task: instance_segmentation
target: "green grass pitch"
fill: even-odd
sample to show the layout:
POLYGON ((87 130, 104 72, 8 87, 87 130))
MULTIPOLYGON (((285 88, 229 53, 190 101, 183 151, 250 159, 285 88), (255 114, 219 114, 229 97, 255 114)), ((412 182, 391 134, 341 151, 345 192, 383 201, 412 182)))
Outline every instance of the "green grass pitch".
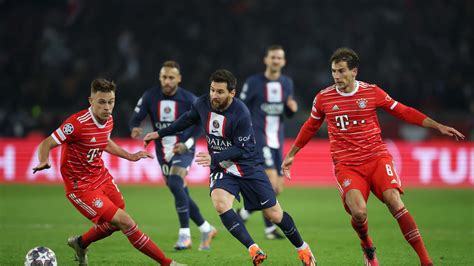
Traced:
MULTIPOLYGON (((45 186, 0 185, 0 265, 22 265, 26 252, 35 246, 44 245, 54 250, 60 265, 74 265, 73 252, 65 243, 68 236, 85 232, 92 224, 81 216, 65 198, 62 186, 45 186)), ((178 224, 171 193, 164 187, 120 186, 125 199, 127 210, 139 225, 172 259, 191 265, 251 265, 247 251, 225 230, 213 208, 206 187, 191 187, 191 193, 204 215, 219 231, 210 251, 197 251, 200 235, 196 225, 191 225, 193 246, 191 250, 176 252, 172 248, 177 238, 178 224)), ((470 189, 407 189, 403 199, 408 209, 416 220, 435 265, 474 265, 474 191, 470 189)), ((292 215, 303 237, 312 247, 319 265, 363 265, 362 254, 357 237, 350 225, 350 218, 344 211, 336 188, 291 188, 286 189, 279 199, 283 208, 292 215)), ((403 238, 396 222, 385 207, 371 195, 368 211, 369 219, 369 231, 375 243, 380 265, 418 265, 417 256, 403 238)), ((110 237, 89 246, 89 265, 154 265, 153 261, 133 248, 121 233, 115 233, 110 237)), ((260 213, 255 213, 246 225, 254 239, 269 256, 263 265, 300 265, 295 250, 287 240, 264 240, 262 219, 260 213)))

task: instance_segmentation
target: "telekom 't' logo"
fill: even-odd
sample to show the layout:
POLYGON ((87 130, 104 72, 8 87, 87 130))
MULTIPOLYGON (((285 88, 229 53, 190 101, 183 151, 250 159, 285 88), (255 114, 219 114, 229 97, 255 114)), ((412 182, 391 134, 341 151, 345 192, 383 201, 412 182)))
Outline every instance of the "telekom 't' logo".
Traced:
POLYGON ((348 129, 345 127, 349 125, 349 120, 348 115, 340 115, 335 117, 336 122, 336 126, 340 127, 342 131, 344 131, 348 129))

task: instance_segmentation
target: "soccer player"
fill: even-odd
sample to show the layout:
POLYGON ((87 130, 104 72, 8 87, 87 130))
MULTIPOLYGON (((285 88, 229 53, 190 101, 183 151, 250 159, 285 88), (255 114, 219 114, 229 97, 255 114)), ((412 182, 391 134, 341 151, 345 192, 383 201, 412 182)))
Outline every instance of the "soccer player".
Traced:
MULTIPOLYGON (((282 68, 286 65, 285 52, 282 46, 278 45, 272 45, 267 48, 266 54, 263 60, 266 67, 265 72, 250 76, 246 81, 240 94, 240 98, 247 106, 251 113, 256 142, 256 150, 263 156, 265 171, 277 196, 283 191, 284 178, 281 169, 281 165, 283 156, 284 128, 284 114, 291 117, 298 109, 297 103, 293 98, 293 80, 289 77, 282 74, 282 68)), ((284 238, 277 230, 276 226, 267 219, 264 218, 265 230, 265 235, 267 239, 282 239, 284 238)), ((240 217, 245 221, 249 218, 250 212, 243 208, 237 210, 240 217)))
POLYGON ((335 84, 319 92, 314 99, 312 110, 308 119, 302 127, 293 145, 283 161, 282 168, 286 176, 290 178, 290 170, 297 152, 305 146, 326 119, 328 127, 331 154, 334 162, 338 188, 342 198, 345 209, 352 217, 351 224, 361 240, 365 265, 379 265, 375 253, 375 248, 372 240, 368 233, 367 202, 370 191, 387 206, 392 215, 396 219, 405 238, 417 253, 422 265, 433 265, 425 247, 420 233, 415 221, 406 208, 400 197, 403 191, 399 177, 395 169, 391 156, 381 138, 381 132, 376 114, 376 108, 380 107, 389 113, 407 122, 424 127, 438 129, 441 134, 451 136, 457 139, 464 139, 464 135, 453 128, 440 124, 413 108, 407 106, 391 98, 386 92, 376 85, 356 80, 359 62, 359 57, 354 51, 348 48, 339 48, 333 54, 330 59, 332 74, 335 84))
POLYGON ((102 239, 119 230, 125 235, 134 247, 162 265, 181 265, 167 257, 151 239, 140 230, 135 222, 124 209, 125 205, 122 195, 101 158, 103 151, 131 161, 137 161, 144 158, 154 158, 147 151, 141 151, 134 153, 129 153, 116 144, 110 137, 114 125, 112 113, 115 103, 115 94, 116 86, 114 82, 98 78, 91 83, 91 93, 89 99, 90 107, 71 116, 55 131, 40 143, 38 151, 39 164, 32 169, 34 173, 51 167, 49 160, 49 151, 62 144, 61 157, 61 174, 63 178, 67 198, 79 212, 95 224, 88 231, 80 236, 73 236, 68 239, 68 245, 76 251, 76 258, 81 266, 88 265, 87 256, 87 248, 91 243, 102 239))
POLYGON ((168 127, 147 134, 144 139, 145 146, 152 140, 172 135, 198 123, 202 125, 205 130, 209 153, 198 153, 195 160, 199 165, 211 167, 210 182, 211 198, 215 209, 218 213, 222 222, 229 232, 248 249, 254 265, 260 265, 267 257, 250 236, 245 226, 232 207, 235 198, 240 199, 239 193, 243 195, 245 208, 251 210, 262 210, 267 218, 281 228, 292 244, 296 247, 299 258, 305 265, 315 265, 315 259, 308 244, 303 241, 290 215, 282 210, 277 200, 274 192, 261 164, 261 160, 255 150, 255 141, 250 114, 248 109, 242 101, 234 97, 236 93, 236 79, 231 72, 222 69, 214 72, 210 78, 210 93, 199 97, 192 105, 190 110, 168 127))
MULTIPOLYGON (((191 218, 199 228, 201 235, 201 241, 199 250, 208 250, 212 239, 218 231, 204 219, 197 205, 190 196, 185 180, 186 175, 194 157, 195 147, 195 141, 202 133, 202 128, 199 126, 194 126, 172 136, 168 136, 159 140, 155 141, 155 146, 157 158, 168 186, 174 197, 176 210, 179 218, 180 227, 178 235, 178 239, 175 245, 175 250, 182 250, 191 248, 191 234, 189 226, 189 219, 191 218)), ((180 65, 174 61, 165 61, 162 66, 159 77, 161 85, 147 90, 139 100, 136 107, 130 122, 131 134, 131 138, 138 138, 141 134, 140 122, 149 114, 152 123, 153 129, 158 130, 168 126, 184 113, 190 109, 192 103, 197 96, 177 85, 181 82, 180 65)))

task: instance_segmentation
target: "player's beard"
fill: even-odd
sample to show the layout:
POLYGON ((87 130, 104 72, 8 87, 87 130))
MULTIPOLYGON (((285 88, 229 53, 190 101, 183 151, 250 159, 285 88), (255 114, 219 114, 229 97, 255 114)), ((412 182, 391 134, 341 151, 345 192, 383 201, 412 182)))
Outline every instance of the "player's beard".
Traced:
POLYGON ((175 92, 177 88, 177 86, 175 87, 169 86, 166 86, 162 87, 162 90, 165 95, 173 95, 175 92))
POLYGON ((224 110, 222 109, 226 108, 230 101, 231 97, 229 97, 225 99, 220 103, 218 101, 212 100, 211 101, 211 105, 213 109, 218 110, 224 110))

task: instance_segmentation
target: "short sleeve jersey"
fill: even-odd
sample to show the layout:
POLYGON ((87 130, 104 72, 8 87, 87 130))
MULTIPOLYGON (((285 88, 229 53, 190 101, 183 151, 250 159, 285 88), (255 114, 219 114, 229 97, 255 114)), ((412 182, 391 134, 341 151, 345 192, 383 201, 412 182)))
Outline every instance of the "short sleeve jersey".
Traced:
POLYGON ((319 92, 316 96, 313 103, 311 115, 311 119, 326 119, 328 128, 331 155, 333 159, 334 164, 341 163, 349 165, 359 165, 370 160, 375 157, 389 154, 386 147, 381 137, 381 131, 376 112, 376 108, 393 109, 397 107, 398 102, 394 100, 384 91, 376 85, 358 81, 355 90, 350 93, 345 93, 338 90, 333 86, 327 88, 319 92))
MULTIPOLYGON (((130 123, 131 128, 139 126, 141 121, 148 115, 149 115, 154 131, 167 127, 176 120, 183 114, 191 108, 191 105, 197 97, 192 93, 178 86, 176 93, 172 96, 168 96, 162 93, 160 86, 149 89, 145 92, 139 100, 136 106, 132 117, 130 123)), ((184 131, 171 136, 168 136, 155 141, 156 154, 161 158, 165 158, 168 154, 172 153, 174 145, 179 142, 183 142, 194 133, 193 130, 201 130, 194 128, 189 128, 184 131)), ((194 146, 191 151, 194 152, 194 146)))
POLYGON ((277 80, 268 80, 263 73, 249 77, 246 81, 239 97, 246 104, 250 111, 254 128, 257 145, 262 146, 268 146, 275 149, 282 148, 284 139, 284 116, 286 103, 289 96, 293 96, 294 90, 293 80, 289 77, 285 75, 281 75, 277 80))
POLYGON ((101 157, 102 153, 107 146, 113 126, 113 119, 111 116, 104 124, 100 124, 93 115, 91 108, 89 108, 72 115, 64 121, 62 125, 51 134, 52 137, 56 143, 62 145, 60 167, 61 174, 65 184, 66 192, 81 192, 95 189, 108 180, 112 178, 107 170, 101 157))

